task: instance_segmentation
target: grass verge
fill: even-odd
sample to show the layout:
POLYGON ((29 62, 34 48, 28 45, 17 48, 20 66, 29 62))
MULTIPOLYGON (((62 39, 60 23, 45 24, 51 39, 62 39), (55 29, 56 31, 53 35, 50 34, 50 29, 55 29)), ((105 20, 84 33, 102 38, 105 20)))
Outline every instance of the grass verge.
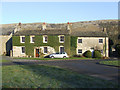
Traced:
POLYGON ((20 59, 33 60, 75 60, 86 59, 90 60, 88 59, 93 59, 91 58, 82 57, 78 57, 66 58, 33 58, 21 57, 17 57, 13 59, 20 59))
POLYGON ((110 65, 116 66, 120 66, 120 63, 119 65, 120 61, 119 60, 115 60, 113 61, 102 61, 98 62, 101 64, 110 65))
POLYGON ((12 62, 11 60, 1 60, 0 64, 1 63, 12 62))
POLYGON ((96 78, 89 76, 70 71, 65 69, 60 69, 62 68, 57 67, 42 65, 15 65, 11 66, 2 66, 2 87, 5 88, 118 88, 118 85, 114 82, 109 81, 96 78))

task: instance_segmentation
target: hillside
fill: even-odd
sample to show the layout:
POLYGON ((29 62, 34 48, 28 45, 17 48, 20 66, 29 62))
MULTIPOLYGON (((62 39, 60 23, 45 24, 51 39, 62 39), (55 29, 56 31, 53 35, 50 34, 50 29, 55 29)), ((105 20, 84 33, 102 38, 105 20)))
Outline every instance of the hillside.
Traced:
MULTIPOLYGON (((97 20, 95 21, 89 21, 73 22, 69 22, 72 23, 72 32, 83 31, 102 31, 104 27, 105 28, 106 28, 108 35, 110 39, 110 43, 112 44, 112 40, 114 45, 118 44, 119 41, 120 43, 120 31, 118 27, 118 20, 97 20)), ((7 35, 14 30, 17 25, 18 24, 3 24, 2 27, 2 35, 7 35)), ((42 22, 40 23, 22 23, 22 28, 25 29, 32 29, 36 30, 41 28, 42 24, 42 22)), ((48 28, 52 28, 50 29, 54 28, 59 29, 57 28, 61 29, 65 29, 67 24, 68 23, 62 23, 56 24, 50 23, 46 23, 47 27, 48 28)))

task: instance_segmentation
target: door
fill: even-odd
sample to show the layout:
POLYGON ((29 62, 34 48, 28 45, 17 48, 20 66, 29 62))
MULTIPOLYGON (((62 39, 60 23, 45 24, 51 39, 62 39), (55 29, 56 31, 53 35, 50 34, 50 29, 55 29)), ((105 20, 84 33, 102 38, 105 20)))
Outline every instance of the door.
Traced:
POLYGON ((64 47, 60 47, 60 53, 64 52, 64 47))
POLYGON ((59 58, 63 58, 63 54, 62 54, 64 51, 64 47, 62 47, 64 46, 60 47, 60 51, 59 58))
POLYGON ((39 49, 36 49, 36 57, 39 57, 39 49))

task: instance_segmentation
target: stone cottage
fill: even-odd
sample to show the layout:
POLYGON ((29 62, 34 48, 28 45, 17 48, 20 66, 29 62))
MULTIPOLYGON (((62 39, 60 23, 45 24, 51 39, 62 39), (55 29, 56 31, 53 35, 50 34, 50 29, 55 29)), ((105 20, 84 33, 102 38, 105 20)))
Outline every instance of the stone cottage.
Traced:
POLYGON ((18 26, 14 31, 14 33, 12 36, 12 56, 15 57, 37 57, 46 56, 52 53, 59 52, 68 52, 66 53, 70 56, 77 55, 81 55, 88 50, 89 50, 92 52, 95 50, 100 50, 102 55, 108 57, 108 36, 105 28, 102 30, 97 30, 97 28, 96 28, 89 30, 90 28, 84 26, 84 28, 79 27, 75 27, 75 23, 73 26, 73 24, 68 22, 69 23, 63 24, 65 25, 59 24, 54 24, 42 23, 34 29, 34 24, 31 28, 30 26, 29 28, 24 26, 24 28, 20 23, 18 26))

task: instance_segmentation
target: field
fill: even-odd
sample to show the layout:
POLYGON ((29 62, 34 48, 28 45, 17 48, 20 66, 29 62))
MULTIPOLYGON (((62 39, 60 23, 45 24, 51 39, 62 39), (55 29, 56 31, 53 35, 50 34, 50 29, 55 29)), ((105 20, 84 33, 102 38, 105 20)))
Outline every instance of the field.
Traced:
POLYGON ((58 67, 43 65, 12 65, 10 66, 2 66, 2 87, 5 88, 117 88, 117 84, 113 82, 89 76, 81 74, 79 74, 75 72, 58 67))

